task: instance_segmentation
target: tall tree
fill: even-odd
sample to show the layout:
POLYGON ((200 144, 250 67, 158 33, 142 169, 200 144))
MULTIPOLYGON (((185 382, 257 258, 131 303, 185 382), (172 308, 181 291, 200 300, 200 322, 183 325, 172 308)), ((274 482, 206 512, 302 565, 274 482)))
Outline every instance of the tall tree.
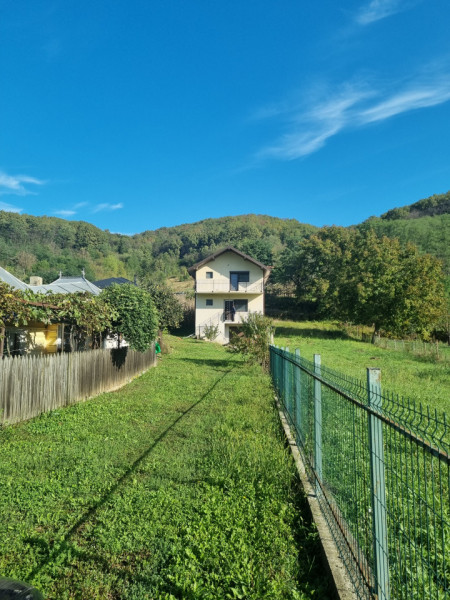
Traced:
POLYGON ((159 329, 161 330, 174 328, 178 327, 183 317, 183 307, 174 293, 165 283, 159 282, 150 282, 144 287, 152 299, 158 312, 159 324, 159 329))
POLYGON ((112 330, 116 333, 123 336, 129 344, 131 348, 143 352, 149 348, 152 343, 156 338, 158 325, 158 314, 151 296, 148 292, 131 284, 127 284, 117 285, 115 284, 103 290, 100 297, 108 302, 114 310, 115 316, 112 325, 112 330))
POLYGON ((337 227, 327 227, 300 243, 295 250, 284 256, 284 276, 295 281, 298 299, 315 301, 320 315, 374 326, 374 334, 380 330, 399 335, 417 333, 426 338, 437 325, 447 309, 443 282, 444 277, 440 261, 429 255, 420 255, 418 249, 412 244, 402 245, 398 239, 377 236, 373 230, 362 231, 337 227))

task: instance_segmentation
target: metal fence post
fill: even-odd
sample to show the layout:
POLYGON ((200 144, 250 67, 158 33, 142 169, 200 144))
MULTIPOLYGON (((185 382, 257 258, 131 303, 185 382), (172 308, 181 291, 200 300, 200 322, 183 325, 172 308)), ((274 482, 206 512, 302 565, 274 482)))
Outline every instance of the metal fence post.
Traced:
MULTIPOLYGON (((315 472, 317 480, 316 483, 316 494, 319 495, 320 491, 320 484, 322 481, 323 472, 322 471, 322 407, 321 386, 321 382, 315 379, 314 380, 314 439, 315 451, 314 455, 315 459, 315 472)), ((314 371, 316 375, 321 376, 321 356, 318 354, 314 354, 314 371)))
MULTIPOLYGON (((368 414, 369 435, 371 492, 373 520, 373 551, 375 582, 375 593, 379 600, 389 600, 390 596, 389 589, 389 576, 387 530, 385 470, 382 422, 373 414, 368 414)), ((381 370, 376 368, 367 368, 368 406, 378 412, 382 407, 381 384, 381 370)))
MULTIPOLYGON (((289 415, 290 413, 289 404, 290 400, 289 395, 289 362, 286 356, 284 358, 284 405, 286 410, 289 415)), ((289 347, 285 347, 285 352, 289 354, 289 347)))
MULTIPOLYGON (((297 441, 301 439, 301 372, 300 367, 296 365, 294 373, 294 398, 295 406, 294 421, 295 427, 297 434, 297 441)), ((300 363, 300 350, 297 348, 295 351, 296 358, 300 363)))

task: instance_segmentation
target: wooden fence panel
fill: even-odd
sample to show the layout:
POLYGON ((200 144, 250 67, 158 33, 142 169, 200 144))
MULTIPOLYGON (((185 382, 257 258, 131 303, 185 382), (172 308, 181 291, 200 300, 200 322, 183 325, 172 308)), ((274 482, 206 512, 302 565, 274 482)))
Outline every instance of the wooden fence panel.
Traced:
POLYGON ((6 358, 0 361, 0 422, 15 423, 32 418, 42 413, 83 400, 101 393, 114 390, 128 382, 133 378, 157 363, 154 346, 145 353, 140 353, 127 348, 108 350, 101 349, 84 352, 6 358))

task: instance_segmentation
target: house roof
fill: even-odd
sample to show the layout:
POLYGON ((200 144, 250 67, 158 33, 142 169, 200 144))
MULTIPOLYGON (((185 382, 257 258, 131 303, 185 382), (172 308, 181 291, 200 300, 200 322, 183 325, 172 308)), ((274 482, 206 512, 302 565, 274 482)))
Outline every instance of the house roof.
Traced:
POLYGON ((50 284, 35 286, 28 286, 28 288, 35 292, 46 293, 51 292, 56 294, 79 293, 88 292, 94 295, 98 295, 102 292, 97 286, 86 280, 83 282, 66 282, 57 280, 57 281, 50 284))
POLYGON ((16 289, 25 290, 29 289, 28 285, 21 281, 2 267, 0 267, 0 280, 6 283, 12 287, 16 289))
POLYGON ((96 286, 87 280, 83 276, 69 277, 60 277, 50 284, 44 285, 30 285, 23 282, 1 267, 0 268, 0 280, 12 286, 13 288, 23 290, 30 290, 34 292, 45 293, 49 292, 67 294, 65 293, 88 292, 97 295, 101 293, 101 289, 96 286))
POLYGON ((244 259, 251 262, 261 268, 264 272, 264 279, 267 279, 270 273, 270 267, 267 266, 237 249, 231 246, 228 246, 224 248, 207 257, 190 267, 188 270, 191 276, 195 277, 195 272, 201 267, 211 261, 216 259, 219 256, 227 252, 232 252, 238 255, 244 259))
POLYGON ((128 284, 135 285, 135 283, 125 278, 121 277, 111 277, 113 278, 109 278, 93 282, 94 285, 101 289, 107 288, 108 287, 114 284, 122 285, 123 284, 128 284))
POLYGON ((67 293, 88 292, 98 296, 101 293, 101 289, 85 278, 84 274, 80 276, 63 276, 60 274, 59 278, 47 285, 35 286, 29 286, 32 290, 45 292, 61 293, 63 294, 67 293))

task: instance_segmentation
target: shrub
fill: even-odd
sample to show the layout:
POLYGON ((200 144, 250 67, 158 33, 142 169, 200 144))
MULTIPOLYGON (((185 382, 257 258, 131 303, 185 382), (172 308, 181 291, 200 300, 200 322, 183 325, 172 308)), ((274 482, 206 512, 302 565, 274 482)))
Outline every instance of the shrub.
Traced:
POLYGON ((260 364, 264 370, 268 370, 269 364, 269 347, 275 330, 272 320, 259 313, 249 313, 247 320, 242 323, 240 328, 241 332, 232 338, 228 347, 231 352, 237 352, 243 354, 249 362, 260 364))

